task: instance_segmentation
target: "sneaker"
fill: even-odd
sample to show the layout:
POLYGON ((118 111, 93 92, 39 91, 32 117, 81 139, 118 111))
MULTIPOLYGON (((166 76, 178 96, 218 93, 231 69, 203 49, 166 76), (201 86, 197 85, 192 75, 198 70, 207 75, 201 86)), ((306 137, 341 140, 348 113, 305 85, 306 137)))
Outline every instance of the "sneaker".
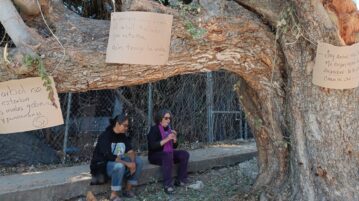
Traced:
POLYGON ((122 199, 120 197, 116 196, 111 198, 110 197, 110 201, 122 201, 122 199))
POLYGON ((176 190, 172 187, 165 187, 164 190, 166 194, 173 194, 175 191, 176 190))
POLYGON ((186 186, 186 183, 183 182, 178 180, 175 180, 174 185, 178 187, 182 187, 186 186))
POLYGON ((135 193, 132 191, 123 191, 123 196, 128 198, 132 198, 135 197, 135 193))

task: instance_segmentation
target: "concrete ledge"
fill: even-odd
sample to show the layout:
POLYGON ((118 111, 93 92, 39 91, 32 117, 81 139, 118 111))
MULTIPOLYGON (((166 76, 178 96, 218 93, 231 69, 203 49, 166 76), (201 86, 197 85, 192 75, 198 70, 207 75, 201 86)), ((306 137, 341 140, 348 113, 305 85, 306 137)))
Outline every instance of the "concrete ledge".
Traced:
MULTIPOLYGON (((14 201, 18 200, 35 201, 55 201, 64 200, 86 194, 86 192, 90 190, 96 193, 104 192, 110 189, 109 185, 101 185, 91 186, 89 185, 91 177, 89 173, 89 165, 81 165, 72 167, 62 168, 41 172, 34 172, 0 177, 0 201, 14 201)), ((221 167, 231 165, 248 160, 256 156, 257 154, 255 143, 249 143, 251 144, 212 147, 210 148, 194 150, 190 152, 189 172, 205 171, 214 167, 221 167)), ((145 164, 143 172, 139 183, 143 184, 157 180, 161 180, 161 175, 159 167, 148 163, 147 157, 142 157, 145 164)))

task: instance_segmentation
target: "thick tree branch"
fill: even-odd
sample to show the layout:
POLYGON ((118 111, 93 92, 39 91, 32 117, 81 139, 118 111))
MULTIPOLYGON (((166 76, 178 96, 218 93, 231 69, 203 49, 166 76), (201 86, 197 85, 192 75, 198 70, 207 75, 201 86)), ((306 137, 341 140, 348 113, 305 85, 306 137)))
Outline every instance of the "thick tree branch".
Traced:
MULTIPOLYGON (((160 66, 127 65, 105 64, 105 53, 107 44, 109 25, 108 21, 82 18, 64 8, 62 4, 55 4, 50 18, 56 34, 66 49, 67 53, 63 59, 62 49, 53 38, 44 38, 39 54, 45 57, 44 61, 49 71, 55 78, 59 92, 72 91, 84 91, 93 89, 116 88, 120 86, 140 84, 154 81, 181 74, 200 72, 211 70, 226 69, 242 76, 254 88, 260 88, 259 79, 269 83, 272 67, 278 68, 278 65, 273 65, 272 61, 276 51, 273 47, 274 36, 266 26, 253 14, 238 6, 241 17, 213 17, 203 22, 203 27, 207 28, 207 34, 202 40, 194 40, 186 30, 183 19, 175 15, 172 32, 170 58, 167 65, 160 66)), ((4 72, 0 70, 0 80, 4 81, 10 78, 4 72)))
POLYGON ((281 0, 273 0, 269 1, 257 0, 234 0, 238 3, 248 9, 262 16, 264 20, 268 21, 271 25, 271 26, 275 27, 280 19, 279 20, 280 14, 283 10, 284 7, 286 7, 286 3, 281 0))
POLYGON ((0 1, 0 21, 3 26, 10 37, 17 47, 24 46, 34 45, 38 44, 38 41, 30 34, 30 30, 29 29, 24 22, 11 1, 9 0, 4 0, 0 1))
MULTIPOLYGON (((20 12, 26 15, 38 15, 40 14, 40 10, 37 4, 37 0, 17 0, 13 0, 14 4, 16 5, 20 12)), ((42 1, 40 0, 38 0, 38 1, 42 1)))
POLYGON ((323 42, 327 42, 331 41, 332 44, 340 46, 345 45, 350 45, 358 41, 359 41, 359 12, 353 0, 333 0, 329 1, 317 0, 312 0, 308 2, 293 0, 292 3, 295 8, 301 8, 296 10, 296 14, 298 15, 298 20, 303 27, 305 27, 306 32, 306 36, 314 41, 319 40, 323 42))

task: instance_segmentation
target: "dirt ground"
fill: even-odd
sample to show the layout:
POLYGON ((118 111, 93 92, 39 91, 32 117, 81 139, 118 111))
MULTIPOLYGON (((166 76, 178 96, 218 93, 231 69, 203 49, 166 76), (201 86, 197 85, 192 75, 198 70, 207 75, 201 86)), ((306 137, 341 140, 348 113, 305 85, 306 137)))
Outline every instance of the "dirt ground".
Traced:
MULTIPOLYGON (((161 183, 155 182, 137 187, 135 190, 137 196, 134 198, 124 198, 125 201, 158 201, 165 200, 188 201, 218 201, 229 200, 236 195, 241 198, 247 197, 246 191, 247 193, 255 181, 258 172, 257 161, 254 157, 254 159, 232 166, 218 169, 214 169, 199 173, 191 174, 189 176, 191 183, 195 183, 197 181, 203 181, 204 187, 200 190, 196 190, 186 187, 178 187, 175 194, 170 196, 164 193, 161 183)), ((108 201, 109 199, 110 192, 99 195, 95 195, 98 201, 108 201)), ((85 195, 82 197, 74 198, 66 201, 86 201, 85 195)), ((248 201, 248 198, 244 199, 248 201)))

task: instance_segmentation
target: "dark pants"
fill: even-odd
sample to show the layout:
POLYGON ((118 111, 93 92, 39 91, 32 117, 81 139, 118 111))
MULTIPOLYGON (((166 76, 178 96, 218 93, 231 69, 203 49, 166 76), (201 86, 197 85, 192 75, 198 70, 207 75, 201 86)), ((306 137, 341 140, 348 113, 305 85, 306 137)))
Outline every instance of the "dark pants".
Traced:
POLYGON ((149 161, 151 164, 160 165, 162 171, 164 183, 164 187, 171 187, 173 186, 172 181, 172 175, 173 163, 179 163, 177 178, 177 180, 181 181, 182 182, 186 182, 187 180, 187 169, 189 157, 189 153, 187 151, 183 150, 174 150, 173 153, 162 152, 158 152, 150 153, 148 157, 149 161))

